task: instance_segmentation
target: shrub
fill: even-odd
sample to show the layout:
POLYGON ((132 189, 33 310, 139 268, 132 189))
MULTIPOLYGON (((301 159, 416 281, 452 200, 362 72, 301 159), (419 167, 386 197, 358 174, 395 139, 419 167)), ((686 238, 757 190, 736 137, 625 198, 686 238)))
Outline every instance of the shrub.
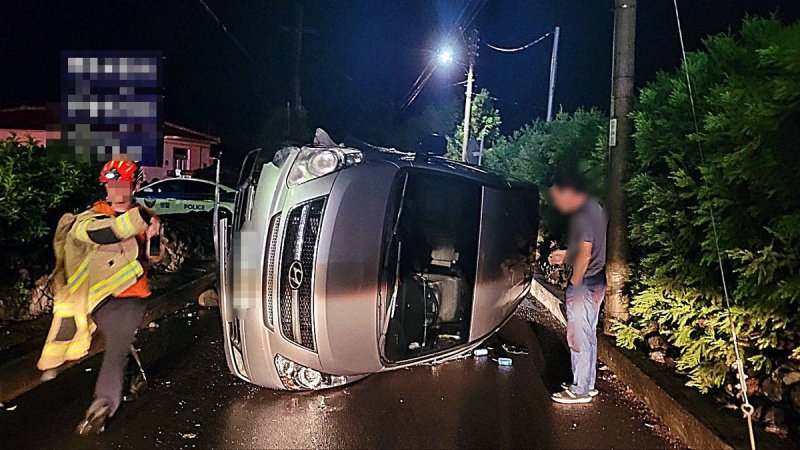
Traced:
POLYGON ((628 183, 630 234, 636 280, 631 307, 632 323, 616 325, 620 344, 630 348, 650 330, 656 328, 678 349, 677 366, 689 375, 689 384, 705 390, 723 383, 734 360, 727 312, 724 307, 710 211, 714 209, 723 265, 734 305, 732 313, 748 361, 758 370, 769 370, 776 361, 791 355, 800 329, 800 180, 796 174, 800 159, 800 41, 800 25, 783 26, 775 19, 746 19, 739 36, 717 35, 704 41, 706 50, 688 55, 699 119, 699 132, 695 134, 683 70, 661 74, 642 91, 635 113, 636 143, 631 179, 628 183))
POLYGON ((85 206, 94 199, 99 198, 100 191, 96 176, 97 172, 91 164, 48 159, 44 148, 36 144, 33 140, 21 141, 13 136, 0 140, 0 242, 18 244, 34 241, 50 235, 50 227, 62 213, 85 206))
POLYGON ((514 133, 511 137, 502 139, 492 148, 486 151, 485 162, 487 166, 517 178, 536 184, 540 189, 540 212, 545 226, 552 237, 559 239, 564 231, 564 218, 549 207, 546 188, 555 170, 573 170, 583 172, 591 179, 597 182, 595 189, 599 195, 602 190, 604 175, 607 128, 607 118, 597 110, 584 110, 580 109, 572 114, 561 112, 550 122, 538 120, 514 133))

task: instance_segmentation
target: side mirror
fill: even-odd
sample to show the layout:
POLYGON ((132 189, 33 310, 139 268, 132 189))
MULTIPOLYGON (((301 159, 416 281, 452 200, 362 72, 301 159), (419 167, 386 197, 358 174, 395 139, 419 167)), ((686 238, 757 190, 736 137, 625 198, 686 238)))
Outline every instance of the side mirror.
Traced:
POLYGON ((445 137, 437 134, 430 134, 432 135, 427 135, 422 138, 417 154, 423 156, 431 155, 438 156, 444 156, 447 152, 447 141, 445 137))

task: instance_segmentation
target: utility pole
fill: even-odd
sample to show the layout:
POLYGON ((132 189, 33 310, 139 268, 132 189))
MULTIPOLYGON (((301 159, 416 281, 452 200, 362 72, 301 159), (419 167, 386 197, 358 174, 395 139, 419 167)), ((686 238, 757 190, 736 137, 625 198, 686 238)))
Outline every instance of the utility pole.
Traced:
POLYGON ((295 37, 294 54, 293 95, 293 106, 296 112, 302 109, 301 88, 301 77, 300 73, 301 69, 301 65, 302 43, 304 30, 303 25, 303 16, 302 1, 295 1, 295 18, 294 39, 295 37))
POLYGON ((628 298, 625 291, 629 276, 627 230, 627 216, 624 187, 627 165, 627 159, 632 147, 633 122, 631 116, 634 96, 634 72, 636 17, 637 0, 615 0, 612 76, 611 116, 609 130, 608 175, 607 190, 607 211, 609 219, 608 236, 607 263, 606 268, 608 285, 605 306, 604 332, 610 335, 614 320, 626 322, 629 318, 628 309, 628 298))
POLYGON ((550 73, 547 118, 547 122, 551 122, 553 118, 552 112, 555 84, 557 65, 557 58, 559 41, 560 31, 560 27, 556 26, 554 30, 554 40, 552 49, 550 73))
POLYGON ((467 162, 468 143, 470 134, 471 106, 473 92, 474 70, 474 66, 478 55, 479 41, 478 31, 474 29, 469 33, 467 50, 468 60, 468 64, 466 86, 466 92, 465 109, 463 129, 464 133, 462 144, 462 161, 467 162))

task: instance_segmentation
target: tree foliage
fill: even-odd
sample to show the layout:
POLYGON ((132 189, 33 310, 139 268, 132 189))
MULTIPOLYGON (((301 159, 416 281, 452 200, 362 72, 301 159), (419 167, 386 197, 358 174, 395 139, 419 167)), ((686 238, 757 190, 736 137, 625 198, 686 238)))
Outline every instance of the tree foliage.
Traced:
MULTIPOLYGON (((495 108, 494 101, 488 90, 484 88, 473 97, 471 105, 470 124, 470 139, 474 139, 479 142, 482 137, 484 140, 484 148, 488 148, 494 145, 501 137, 499 127, 502 122, 499 110, 495 108)), ((453 137, 448 136, 448 149, 447 156, 452 159, 461 160, 462 156, 462 146, 464 134, 463 125, 463 115, 462 122, 457 126, 453 137)))
POLYGON ((695 132, 683 68, 660 75, 642 91, 635 113, 636 143, 631 179, 628 183, 631 243, 639 282, 630 309, 635 320, 629 325, 617 325, 620 343, 629 347, 655 327, 680 351, 677 366, 689 374, 691 384, 703 390, 723 383, 734 360, 729 324, 724 306, 714 233, 715 227, 734 308, 733 316, 748 359, 756 369, 767 369, 794 348, 800 323, 800 178, 796 174, 800 161, 800 25, 782 26, 776 19, 745 19, 740 35, 716 35, 705 40, 705 51, 689 54, 687 62, 694 89, 699 131, 695 132), (712 209, 717 222, 712 223, 712 209))
POLYGON ((50 227, 62 213, 75 208, 84 207, 99 194, 97 171, 91 164, 48 159, 45 149, 32 140, 22 141, 13 136, 0 140, 0 223, 0 241, 17 244, 33 241, 50 235, 50 227))
POLYGON ((552 237, 558 239, 564 230, 564 219, 549 207, 546 188, 556 170, 577 171, 587 174, 588 178, 595 180, 598 193, 602 191, 604 175, 607 128, 607 118, 596 109, 588 110, 581 109, 571 114, 563 112, 558 113, 552 122, 538 120, 513 133, 511 137, 499 139, 498 143, 486 151, 484 161, 488 167, 540 186, 540 212, 545 226, 552 237))

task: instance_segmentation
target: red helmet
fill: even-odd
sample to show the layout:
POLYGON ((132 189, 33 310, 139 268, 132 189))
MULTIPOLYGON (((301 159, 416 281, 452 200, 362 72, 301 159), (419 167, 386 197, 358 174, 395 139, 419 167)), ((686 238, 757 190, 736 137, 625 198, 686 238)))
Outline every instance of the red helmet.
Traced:
POLYGON ((100 174, 100 182, 105 183, 111 180, 116 180, 133 182, 137 180, 137 174, 138 166, 135 162, 129 161, 109 161, 102 167, 100 174))

